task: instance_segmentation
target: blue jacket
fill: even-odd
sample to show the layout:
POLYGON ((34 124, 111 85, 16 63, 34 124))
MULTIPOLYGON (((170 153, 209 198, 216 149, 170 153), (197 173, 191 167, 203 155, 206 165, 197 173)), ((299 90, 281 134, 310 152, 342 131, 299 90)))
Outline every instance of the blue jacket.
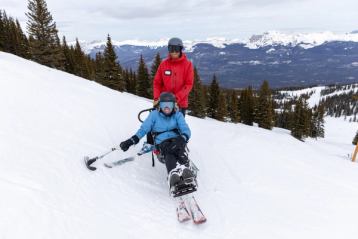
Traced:
POLYGON ((140 139, 150 132, 161 132, 166 131, 160 134, 155 137, 155 144, 159 144, 163 141, 167 139, 176 137, 179 135, 171 130, 178 129, 181 135, 185 135, 188 141, 191 135, 191 132, 188 126, 182 113, 178 111, 174 112, 171 116, 166 116, 161 112, 154 110, 149 115, 142 124, 139 130, 137 131, 136 136, 140 139))

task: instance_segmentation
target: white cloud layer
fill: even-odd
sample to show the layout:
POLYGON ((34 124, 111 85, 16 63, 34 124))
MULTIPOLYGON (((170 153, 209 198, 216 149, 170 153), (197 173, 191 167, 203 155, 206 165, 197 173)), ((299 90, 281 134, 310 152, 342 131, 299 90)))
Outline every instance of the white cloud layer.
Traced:
MULTIPOLYGON (((139 0, 126 1, 122 0, 91 0, 70 0, 47 0, 48 7, 57 23, 61 35, 66 35, 69 41, 77 37, 86 41, 104 39, 109 32, 113 39, 121 40, 130 39, 141 39, 154 40, 174 36, 178 36, 184 39, 203 39, 214 36, 220 36, 228 38, 245 38, 251 35, 271 30, 277 30, 287 32, 305 32, 324 31, 328 30, 339 33, 349 32, 358 29, 358 19, 356 15, 358 7, 358 0, 329 1, 325 0, 212 0, 183 0, 179 1, 167 0, 153 0, 149 1, 139 0)), ((0 9, 5 9, 8 14, 18 18, 25 27, 26 20, 27 2, 23 0, 0 0, 0 9)))

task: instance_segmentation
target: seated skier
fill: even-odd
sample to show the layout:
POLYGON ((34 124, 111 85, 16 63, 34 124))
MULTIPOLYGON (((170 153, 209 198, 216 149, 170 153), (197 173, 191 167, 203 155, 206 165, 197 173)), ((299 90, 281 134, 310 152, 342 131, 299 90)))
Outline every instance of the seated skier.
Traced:
POLYGON ((160 151, 167 169, 168 175, 168 183, 170 188, 189 178, 193 178, 194 174, 189 167, 189 161, 186 150, 186 145, 191 135, 191 132, 182 113, 176 109, 176 98, 171 92, 164 92, 160 94, 159 103, 159 110, 153 110, 142 124, 136 134, 127 140, 120 143, 120 147, 123 151, 127 151, 130 146, 138 143, 140 139, 150 132, 153 132, 154 136, 154 141, 156 149, 160 151))

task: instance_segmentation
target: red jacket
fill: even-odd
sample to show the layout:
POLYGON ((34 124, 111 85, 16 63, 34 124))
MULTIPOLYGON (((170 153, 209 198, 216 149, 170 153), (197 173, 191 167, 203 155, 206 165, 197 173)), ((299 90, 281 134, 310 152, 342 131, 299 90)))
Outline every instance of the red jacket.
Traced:
POLYGON ((154 100, 158 100, 161 93, 164 92, 172 92, 176 97, 177 103, 180 108, 188 108, 188 97, 193 85, 194 75, 193 67, 191 63, 183 52, 181 57, 177 59, 171 59, 170 56, 161 63, 156 73, 153 83, 153 90, 154 100))

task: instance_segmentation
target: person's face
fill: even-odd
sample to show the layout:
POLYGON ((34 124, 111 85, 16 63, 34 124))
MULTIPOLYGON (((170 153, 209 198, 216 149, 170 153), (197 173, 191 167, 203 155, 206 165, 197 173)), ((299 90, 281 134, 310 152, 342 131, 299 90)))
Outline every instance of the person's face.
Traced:
POLYGON ((166 115, 169 115, 172 111, 172 109, 168 107, 165 107, 163 110, 166 115))
POLYGON ((180 57, 180 55, 181 47, 179 46, 170 45, 169 47, 168 45, 168 50, 171 58, 176 59, 180 57))
POLYGON ((179 58, 180 54, 180 52, 170 52, 170 57, 174 59, 175 59, 179 58))
POLYGON ((171 113, 174 107, 174 103, 172 102, 160 102, 160 107, 165 114, 168 115, 171 113))

